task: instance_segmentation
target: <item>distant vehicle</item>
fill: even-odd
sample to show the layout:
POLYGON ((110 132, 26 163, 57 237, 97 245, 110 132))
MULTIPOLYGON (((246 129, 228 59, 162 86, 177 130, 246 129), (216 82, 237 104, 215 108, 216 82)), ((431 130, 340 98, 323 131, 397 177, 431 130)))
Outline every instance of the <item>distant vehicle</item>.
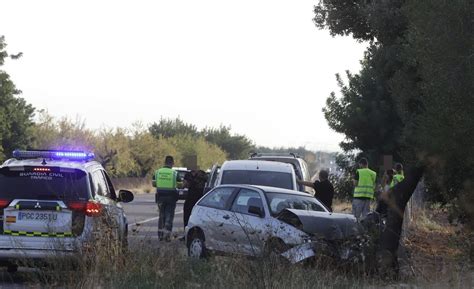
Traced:
POLYGON ((356 252, 345 246, 343 241, 358 235, 360 231, 355 217, 348 214, 339 214, 331 213, 314 197, 298 191, 272 187, 241 185, 222 185, 213 189, 200 200, 193 209, 185 234, 189 257, 204 258, 211 252, 222 254, 238 254, 257 257, 273 254, 280 255, 292 262, 296 263, 312 257, 320 253, 321 248, 326 248, 322 244, 330 246, 334 245, 334 249, 329 252, 336 258, 347 259, 356 252))
POLYGON ((0 166, 0 236, 0 265, 7 266, 10 272, 15 272, 20 262, 48 259, 60 256, 72 255, 89 246, 104 234, 110 234, 111 240, 116 240, 118 246, 127 247, 127 218, 120 203, 131 202, 134 197, 131 192, 124 190, 116 191, 108 175, 100 163, 93 161, 94 154, 76 151, 18 151, 13 152, 13 157, 0 166), (97 230, 105 223, 109 230, 97 230))
MULTIPOLYGON (((294 167, 297 178, 301 180, 311 182, 311 176, 309 172, 308 166, 305 160, 301 157, 296 154, 292 153, 285 154, 269 153, 253 153, 249 159, 252 160, 261 160, 282 162, 291 164, 294 167)), ((304 192, 314 195, 315 193, 314 188, 302 185, 298 185, 298 190, 304 192)))
MULTIPOLYGON (((173 167, 172 169, 178 172, 178 182, 183 182, 185 175, 191 171, 184 167, 173 167)), ((178 190, 177 188, 178 194, 178 199, 184 200, 185 199, 186 199, 188 192, 188 188, 179 188, 178 190)))
POLYGON ((289 164, 277 162, 267 161, 241 160, 234 160, 230 161, 227 161, 220 167, 216 165, 212 168, 205 191, 206 192, 215 187, 220 185, 237 184, 258 185, 275 187, 288 189, 297 190, 296 176, 293 167, 289 164))

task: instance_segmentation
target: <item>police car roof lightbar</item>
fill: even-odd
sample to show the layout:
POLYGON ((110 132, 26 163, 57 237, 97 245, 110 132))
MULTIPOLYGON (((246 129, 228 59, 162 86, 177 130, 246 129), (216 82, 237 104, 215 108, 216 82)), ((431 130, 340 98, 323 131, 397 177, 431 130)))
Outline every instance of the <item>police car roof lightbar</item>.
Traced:
POLYGON ((58 160, 67 159, 65 160, 87 161, 92 159, 96 156, 91 152, 77 151, 67 151, 45 150, 15 150, 13 153, 13 157, 19 159, 25 159, 46 158, 51 159, 58 160))

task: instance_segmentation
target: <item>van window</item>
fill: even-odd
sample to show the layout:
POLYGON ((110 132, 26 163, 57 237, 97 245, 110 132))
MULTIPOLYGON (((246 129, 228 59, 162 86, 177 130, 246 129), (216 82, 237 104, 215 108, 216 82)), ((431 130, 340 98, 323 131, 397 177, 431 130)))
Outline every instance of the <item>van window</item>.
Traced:
POLYGON ((294 189, 293 179, 291 173, 287 173, 270 171, 248 170, 225 170, 223 172, 221 184, 239 184, 258 185, 265 186, 282 188, 287 189, 294 189))

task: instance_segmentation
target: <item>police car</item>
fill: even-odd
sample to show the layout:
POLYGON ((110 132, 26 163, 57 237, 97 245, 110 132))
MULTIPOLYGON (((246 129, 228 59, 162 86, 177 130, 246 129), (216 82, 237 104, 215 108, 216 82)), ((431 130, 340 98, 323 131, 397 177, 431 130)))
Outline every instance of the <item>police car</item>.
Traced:
POLYGON ((72 255, 91 245, 103 233, 113 234, 121 246, 127 246, 127 219, 120 202, 131 202, 134 198, 131 192, 123 190, 116 192, 110 179, 103 167, 95 161, 92 153, 77 151, 25 151, 15 150, 12 158, 0 165, 0 265, 8 266, 9 271, 16 271, 17 264, 26 261, 72 255), (99 230, 99 224, 105 224, 112 230, 99 230))

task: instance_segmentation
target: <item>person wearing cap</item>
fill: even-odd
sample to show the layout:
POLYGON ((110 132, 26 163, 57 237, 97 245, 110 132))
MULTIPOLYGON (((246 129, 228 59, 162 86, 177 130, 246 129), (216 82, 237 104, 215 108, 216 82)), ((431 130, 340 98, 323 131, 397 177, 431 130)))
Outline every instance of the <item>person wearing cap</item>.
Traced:
POLYGON ((159 213, 158 228, 158 236, 160 241, 163 240, 170 241, 174 218, 176 205, 178 198, 177 185, 178 187, 178 175, 176 171, 171 168, 174 166, 174 160, 172 156, 166 156, 164 166, 155 172, 152 182, 153 186, 157 188, 156 193, 155 200, 158 206, 159 213))

